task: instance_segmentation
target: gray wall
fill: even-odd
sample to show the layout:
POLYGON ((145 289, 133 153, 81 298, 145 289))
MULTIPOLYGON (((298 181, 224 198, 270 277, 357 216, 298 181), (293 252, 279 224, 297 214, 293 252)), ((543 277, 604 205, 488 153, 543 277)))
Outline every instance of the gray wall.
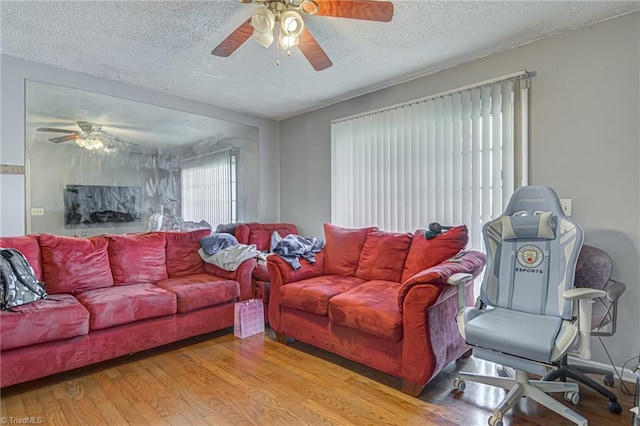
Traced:
MULTIPOLYGON (((176 97, 132 87, 116 82, 102 79, 83 74, 2 55, 0 59, 0 90, 1 94, 0 113, 0 164, 25 165, 25 78, 91 91, 98 92, 146 103, 254 126, 259 128, 259 173, 260 193, 259 220, 264 222, 279 221, 279 189, 278 172, 279 162, 278 139, 278 123, 272 120, 264 119, 176 97)), ((23 175, 0 175, 0 235, 5 236, 25 234, 25 184, 23 175)))
MULTIPOLYGON (((562 198, 573 198, 574 219, 586 230, 586 243, 605 249, 615 260, 613 278, 627 283, 628 290, 620 305, 621 322, 615 337, 604 339, 617 365, 640 352, 640 175, 639 171, 640 119, 640 12, 548 38, 451 68, 438 73, 339 103, 329 107, 280 122, 280 146, 281 220, 298 224, 301 234, 323 236, 322 223, 330 221, 330 120, 418 98, 524 69, 535 72, 531 93, 531 183, 552 186, 562 198)), ((593 340, 594 360, 607 362, 599 343, 593 340)))

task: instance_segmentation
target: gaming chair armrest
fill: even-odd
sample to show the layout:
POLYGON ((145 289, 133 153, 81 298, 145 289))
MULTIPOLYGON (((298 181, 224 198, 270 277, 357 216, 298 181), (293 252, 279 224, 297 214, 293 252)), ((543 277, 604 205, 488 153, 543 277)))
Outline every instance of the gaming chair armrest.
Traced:
POLYGON ((467 282, 473 279, 473 275, 465 273, 455 273, 449 277, 446 283, 450 285, 457 285, 457 292, 458 310, 463 309, 466 305, 465 301, 466 299, 466 291, 465 287, 467 282))
POLYGON ((580 349, 577 355, 583 359, 590 359, 591 357, 590 342, 592 307, 595 298, 605 297, 606 291, 588 288, 574 288, 564 292, 562 295, 565 299, 579 302, 578 328, 580 336, 580 349))
POLYGON ((626 290, 626 286, 624 283, 612 280, 610 280, 610 283, 605 289, 608 301, 611 303, 615 303, 621 296, 626 290))
POLYGON ((602 290, 593 289, 589 288, 574 288, 564 292, 562 295, 564 299, 573 301, 577 300, 588 299, 593 299, 602 297, 606 296, 606 292, 602 290))

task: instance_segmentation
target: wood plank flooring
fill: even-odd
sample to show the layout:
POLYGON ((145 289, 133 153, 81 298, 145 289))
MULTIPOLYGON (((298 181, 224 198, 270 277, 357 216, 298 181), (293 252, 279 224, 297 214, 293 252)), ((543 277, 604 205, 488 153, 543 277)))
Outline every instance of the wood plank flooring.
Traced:
MULTIPOLYGON (((452 392, 452 381, 459 370, 495 375, 495 366, 472 357, 450 365, 429 384, 418 399, 401 393, 398 379, 298 342, 283 346, 269 333, 240 340, 226 330, 205 336, 27 383, 1 390, 1 414, 4 424, 17 424, 25 420, 46 425, 369 425, 486 425, 492 410, 504 396, 505 391, 469 382, 464 393, 452 392)), ((620 416, 608 413, 606 399, 582 386, 580 404, 574 409, 590 420, 589 425, 630 425, 632 398, 616 390, 624 410, 620 416)), ((523 398, 505 417, 505 425, 568 425, 572 423, 523 398)))

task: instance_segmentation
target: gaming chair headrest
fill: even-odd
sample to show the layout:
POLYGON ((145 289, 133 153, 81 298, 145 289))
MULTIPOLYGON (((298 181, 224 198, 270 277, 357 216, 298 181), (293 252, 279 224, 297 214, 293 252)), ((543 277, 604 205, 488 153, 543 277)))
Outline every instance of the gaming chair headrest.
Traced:
POLYGON ((531 216, 545 212, 551 212, 553 216, 565 217, 564 212, 561 206, 558 196, 552 188, 543 186, 536 186, 532 185, 518 188, 514 192, 503 215, 510 216, 524 214, 531 216))

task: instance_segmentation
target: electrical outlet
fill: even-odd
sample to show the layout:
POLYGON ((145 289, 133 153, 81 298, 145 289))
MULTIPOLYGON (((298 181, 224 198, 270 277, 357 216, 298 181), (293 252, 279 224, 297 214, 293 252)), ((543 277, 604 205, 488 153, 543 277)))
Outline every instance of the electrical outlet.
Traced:
POLYGON ((560 199, 561 206, 566 216, 572 216, 572 199, 560 199))
POLYGON ((31 211, 31 215, 34 216, 43 216, 44 214, 44 208, 32 208, 31 211))

